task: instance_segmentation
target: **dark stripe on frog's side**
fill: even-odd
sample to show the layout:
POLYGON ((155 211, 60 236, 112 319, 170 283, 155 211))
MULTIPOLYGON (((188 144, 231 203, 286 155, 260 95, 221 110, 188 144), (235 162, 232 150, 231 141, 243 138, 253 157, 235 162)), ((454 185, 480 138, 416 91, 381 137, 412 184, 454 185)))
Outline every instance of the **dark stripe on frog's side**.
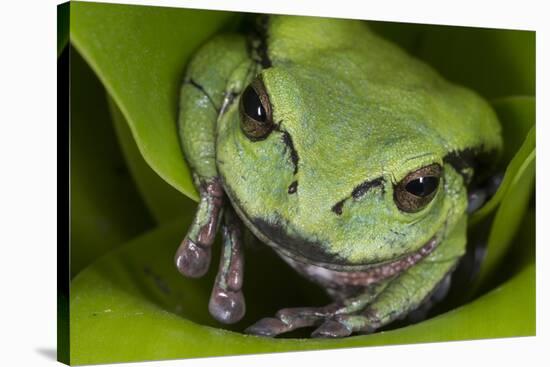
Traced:
POLYGON ((342 258, 336 254, 330 254, 322 250, 324 245, 318 241, 314 241, 298 236, 288 234, 284 229, 286 225, 282 221, 273 223, 267 221, 261 218, 253 218, 251 221, 255 228, 275 245, 289 252, 289 253, 298 255, 315 262, 339 265, 348 264, 347 260, 342 258))
POLYGON ((216 105, 212 98, 209 94, 204 88, 203 86, 191 78, 188 79, 184 80, 183 84, 189 84, 196 88, 197 89, 203 94, 207 97, 210 103, 218 113, 221 109, 216 105))
MULTIPOLYGON (((298 164, 300 159, 297 151, 295 148, 292 137, 288 132, 280 128, 282 121, 277 124, 273 126, 273 131, 276 131, 282 134, 281 135, 282 141, 288 149, 289 151, 291 162, 293 165, 293 174, 296 175, 298 171, 298 164)), ((269 134, 260 138, 247 137, 251 142, 256 142, 265 140, 269 134)))
MULTIPOLYGON (((292 137, 288 131, 282 130, 280 128, 282 121, 280 121, 276 126, 275 124, 274 130, 281 133, 282 140, 285 145, 288 149, 290 154, 290 158, 293 165, 293 173, 295 176, 298 172, 298 164, 300 159, 297 151, 294 145, 292 137)), ((297 192, 298 182, 294 181, 288 186, 288 193, 293 194, 297 192)))
POLYGON ((272 66, 272 62, 268 54, 268 48, 267 44, 269 21, 269 15, 252 15, 245 18, 244 24, 247 28, 249 35, 247 39, 247 44, 250 57, 263 67, 263 69, 269 68, 272 66))
POLYGON ((380 186, 384 189, 383 183, 385 181, 383 177, 378 177, 378 178, 371 180, 363 182, 353 189, 351 196, 356 199, 360 198, 361 197, 366 194, 366 192, 372 188, 380 186))
POLYGON ((284 143, 290 151, 290 155, 291 161, 294 167, 293 174, 296 175, 298 171, 298 167, 299 157, 297 152, 294 146, 293 140, 291 136, 287 131, 279 130, 282 134, 282 139, 284 143))
POLYGON ((448 163, 463 177, 464 183, 468 189, 482 185, 485 180, 491 175, 497 160, 497 151, 485 150, 482 145, 478 147, 468 148, 461 150, 448 153, 443 159, 444 163, 448 163), (473 170, 473 175, 468 173, 468 169, 473 170))
POLYGON ((374 179, 363 182, 354 188, 350 196, 345 198, 334 204, 331 210, 338 215, 341 215, 343 210, 343 206, 347 200, 351 198, 358 199, 367 193, 370 189, 381 186, 383 190, 385 181, 383 177, 379 177, 374 179))

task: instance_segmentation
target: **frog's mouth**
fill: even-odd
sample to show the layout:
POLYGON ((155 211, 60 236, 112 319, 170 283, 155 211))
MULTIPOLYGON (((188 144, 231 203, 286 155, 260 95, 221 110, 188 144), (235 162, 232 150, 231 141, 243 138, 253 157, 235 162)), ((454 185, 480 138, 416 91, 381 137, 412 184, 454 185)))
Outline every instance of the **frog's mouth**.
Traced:
POLYGON ((427 243, 422 246, 419 250, 393 260, 377 263, 370 263, 366 269, 364 265, 352 266, 345 269, 340 268, 336 270, 327 267, 320 264, 302 262, 292 257, 279 252, 282 258, 297 271, 304 274, 314 280, 323 283, 327 286, 339 286, 343 285, 352 286, 368 286, 394 276, 403 272, 419 262, 435 250, 436 246, 442 241, 438 241, 437 236, 433 236, 427 243))

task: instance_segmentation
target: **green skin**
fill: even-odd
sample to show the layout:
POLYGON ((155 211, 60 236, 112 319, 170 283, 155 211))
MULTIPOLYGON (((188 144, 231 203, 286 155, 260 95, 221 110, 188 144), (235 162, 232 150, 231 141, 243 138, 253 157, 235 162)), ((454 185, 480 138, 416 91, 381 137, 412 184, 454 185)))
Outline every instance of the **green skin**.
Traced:
POLYGON ((324 307, 308 307, 282 310, 273 318, 264 318, 245 331, 271 337, 300 327, 319 326, 311 335, 321 337, 347 336, 355 332, 371 332, 419 307, 454 268, 465 251, 468 198, 468 185, 479 173, 474 166, 455 164, 465 151, 497 157, 502 144, 498 120, 487 103, 473 92, 445 81, 432 68, 370 32, 364 22, 357 21, 289 16, 270 16, 253 36, 230 34, 216 36, 200 49, 189 64, 180 99, 179 133, 185 156, 192 170, 201 199, 195 219, 176 255, 177 268, 186 276, 201 277, 209 267, 211 246, 222 217, 224 244, 220 268, 210 303, 210 311, 220 322, 237 322, 245 314, 244 299, 241 291, 243 259, 239 225, 240 221, 300 273, 325 287, 336 302, 324 307), (262 82, 269 100, 274 129, 261 139, 252 139, 243 131, 239 100, 244 89, 256 80, 262 82), (432 199, 413 212, 402 209, 396 202, 396 188, 410 173, 434 164, 441 168, 438 186, 432 199))

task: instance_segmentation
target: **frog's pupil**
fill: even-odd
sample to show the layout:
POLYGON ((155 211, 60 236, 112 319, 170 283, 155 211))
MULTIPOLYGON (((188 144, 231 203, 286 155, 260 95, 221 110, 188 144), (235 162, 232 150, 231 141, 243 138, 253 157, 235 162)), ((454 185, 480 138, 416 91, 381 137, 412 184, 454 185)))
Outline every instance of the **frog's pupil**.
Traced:
POLYGON ((421 197, 425 197, 429 195, 434 192, 438 185, 439 181, 437 177, 431 176, 427 176, 425 177, 420 177, 416 179, 410 181, 406 186, 406 190, 413 195, 421 197))
POLYGON ((261 102, 260 98, 252 86, 248 86, 243 93, 242 98, 243 108, 245 113, 251 118, 257 121, 261 122, 265 122, 267 117, 266 111, 261 102))

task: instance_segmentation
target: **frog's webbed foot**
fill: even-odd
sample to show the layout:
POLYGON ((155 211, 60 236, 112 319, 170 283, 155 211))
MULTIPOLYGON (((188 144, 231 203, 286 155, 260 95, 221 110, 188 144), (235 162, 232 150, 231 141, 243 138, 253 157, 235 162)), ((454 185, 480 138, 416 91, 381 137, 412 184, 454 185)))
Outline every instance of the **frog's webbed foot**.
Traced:
POLYGON ((215 238, 222 209, 224 192, 220 181, 216 176, 207 181, 200 181, 198 185, 200 194, 200 200, 196 214, 192 224, 186 236, 177 250, 175 257, 176 266, 181 273, 186 276, 195 278, 203 276, 209 268, 211 256, 211 247, 215 238))
POLYGON ((353 311, 347 309, 345 306, 334 303, 324 307, 311 307, 283 309, 278 312, 274 318, 264 318, 246 329, 244 333, 272 337, 298 329, 307 327, 318 326, 311 334, 312 337, 323 337, 327 338, 348 336, 357 331, 366 331, 370 332, 375 330, 378 321, 370 320, 367 316, 359 315, 352 315, 353 311), (359 321, 361 321, 361 328, 357 327, 359 321))
POLYGON ((365 308, 386 285, 386 283, 378 285, 374 288, 356 297, 347 299, 341 302, 335 302, 323 307, 309 307, 289 308, 283 309, 277 312, 274 318, 263 318, 245 330, 245 333, 257 335, 273 337, 296 329, 315 326, 319 326, 311 335, 314 337, 341 337, 350 335, 354 330, 348 327, 346 323, 340 321, 365 308))
POLYGON ((226 207, 224 214, 224 222, 222 226, 223 244, 222 252, 220 260, 219 270, 213 287, 209 303, 209 311, 211 315, 221 322, 229 324, 241 320, 245 313, 245 302, 242 290, 244 267, 244 259, 242 237, 241 230, 242 226, 240 221, 231 207, 226 207))
POLYGON ((324 307, 307 307, 283 309, 278 312, 277 313, 274 318, 263 318, 245 330, 245 333, 264 336, 273 337, 283 333, 289 332, 296 329, 318 325, 324 320, 332 316, 337 306, 336 304, 331 304, 324 307))

